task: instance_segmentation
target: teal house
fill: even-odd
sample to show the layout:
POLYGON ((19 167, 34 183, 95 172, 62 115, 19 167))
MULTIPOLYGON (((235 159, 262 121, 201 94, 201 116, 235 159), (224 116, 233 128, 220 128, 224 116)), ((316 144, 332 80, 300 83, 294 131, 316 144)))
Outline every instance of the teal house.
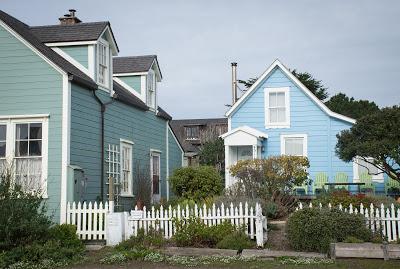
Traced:
POLYGON ((116 210, 130 210, 137 200, 159 201, 170 197, 169 176, 175 169, 182 166, 183 151, 170 126, 171 116, 159 106, 158 97, 162 76, 157 56, 118 57, 119 49, 109 22, 82 23, 75 15, 74 9, 60 19, 57 25, 32 27, 0 10, 0 168, 12 164, 16 178, 26 189, 39 189, 56 221, 64 222, 66 217, 66 206, 68 201, 101 201, 114 200, 116 210))
MULTIPOLYGON (((266 158, 270 156, 285 155, 303 156, 308 158, 310 163, 309 174, 313 183, 318 179, 324 183, 357 183, 364 180, 372 181, 378 189, 383 190, 384 175, 377 173, 376 168, 358 158, 351 162, 345 162, 339 159, 335 152, 337 140, 336 135, 342 131, 351 128, 355 120, 332 111, 298 80, 280 61, 276 60, 261 74, 257 80, 239 99, 233 96, 233 105, 226 114, 228 121, 228 132, 222 135, 225 145, 226 187, 230 186, 235 182, 235 178, 231 176, 228 169, 239 160, 248 159, 266 158)), ((314 194, 315 184, 309 186, 303 186, 303 192, 314 194)), ((357 186, 342 186, 354 191, 357 186)), ((232 64, 234 75, 236 65, 232 64)))

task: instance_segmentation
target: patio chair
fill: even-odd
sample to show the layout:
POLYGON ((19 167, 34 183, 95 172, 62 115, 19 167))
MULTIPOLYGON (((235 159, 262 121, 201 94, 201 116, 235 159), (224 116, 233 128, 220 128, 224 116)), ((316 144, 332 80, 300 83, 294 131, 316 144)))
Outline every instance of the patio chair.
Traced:
POLYGON ((293 190, 293 194, 296 195, 302 195, 303 190, 304 191, 304 195, 307 195, 308 193, 308 186, 310 186, 306 183, 308 183, 308 180, 305 182, 300 186, 294 186, 293 190))
POLYGON ((365 173, 361 173, 359 176, 360 183, 365 183, 365 185, 361 185, 360 188, 361 192, 365 192, 367 190, 372 190, 372 193, 375 193, 375 185, 373 183, 372 179, 372 175, 371 175, 366 172, 365 173))
POLYGON ((400 194, 400 182, 397 181, 389 177, 386 182, 385 185, 385 193, 388 195, 396 195, 400 194), (396 188, 397 190, 397 191, 395 190, 396 188))
POLYGON ((328 183, 328 176, 326 173, 322 172, 316 174, 315 179, 313 183, 313 194, 316 195, 317 195, 317 192, 322 192, 320 191, 326 190, 326 188, 325 184, 328 183))
MULTIPOLYGON (((348 183, 348 176, 347 174, 342 172, 337 172, 339 173, 336 173, 334 180, 335 183, 348 183)), ((339 185, 335 186, 335 189, 343 189, 348 190, 349 188, 349 186, 347 185, 339 185)))

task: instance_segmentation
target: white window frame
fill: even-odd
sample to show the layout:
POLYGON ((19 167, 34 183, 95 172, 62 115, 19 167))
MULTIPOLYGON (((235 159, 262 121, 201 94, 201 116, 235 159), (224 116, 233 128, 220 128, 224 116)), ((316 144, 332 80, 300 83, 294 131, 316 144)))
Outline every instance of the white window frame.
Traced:
POLYGON ((285 140, 288 138, 299 138, 303 139, 303 157, 308 157, 308 135, 306 134, 289 134, 285 135, 281 135, 280 139, 281 141, 281 155, 286 155, 285 152, 286 151, 285 140))
MULTIPOLYGON (((360 179, 359 167, 358 160, 361 160, 360 157, 355 157, 353 160, 353 178, 355 181, 359 181, 360 179)), ((384 180, 384 174, 383 172, 377 175, 371 175, 373 181, 379 182, 383 182, 384 180)), ((368 158, 371 162, 373 159, 372 157, 368 157, 368 158)))
POLYGON ((276 88, 266 88, 264 89, 265 109, 265 127, 266 129, 273 128, 290 128, 290 88, 288 87, 280 87, 276 88), (276 122, 272 123, 270 120, 270 115, 269 111, 270 109, 269 104, 270 98, 269 98, 271 93, 284 93, 285 95, 285 114, 286 118, 284 122, 276 122))
POLYGON ((135 144, 131 141, 123 139, 120 139, 120 179, 121 185, 120 192, 121 196, 126 197, 133 197, 133 146, 135 144), (130 157, 129 155, 130 161, 130 173, 128 177, 128 191, 124 191, 123 187, 124 173, 124 160, 125 162, 124 155, 124 148, 128 148, 130 152, 130 157))
POLYGON ((16 130, 16 124, 29 124, 38 123, 42 124, 42 140, 41 156, 42 160, 41 177, 41 188, 42 198, 48 198, 47 182, 48 180, 48 120, 48 116, 36 115, 25 115, 21 116, 0 116, 0 125, 7 125, 6 146, 6 155, 5 159, 9 162, 11 161, 14 163, 15 156, 16 130))
POLYGON ((150 168, 151 186, 151 193, 153 201, 154 201, 160 198, 161 196, 161 151, 153 149, 151 149, 150 152, 150 168), (159 192, 158 194, 154 194, 153 191, 153 157, 155 156, 159 158, 159 170, 158 168, 159 176, 159 192))
POLYGON ((110 63, 110 51, 109 44, 106 40, 102 39, 100 39, 97 44, 97 51, 96 55, 97 61, 96 67, 97 71, 97 81, 99 85, 104 87, 108 89, 110 86, 110 72, 111 68, 110 63), (100 50, 101 46, 105 46, 106 55, 106 59, 105 72, 103 78, 104 82, 100 82, 100 50))
POLYGON ((157 107, 157 94, 156 83, 157 85, 156 79, 156 75, 155 73, 151 68, 146 76, 146 104, 151 110, 155 111, 157 107), (151 76, 152 78, 152 82, 150 85, 149 81, 149 77, 151 76), (153 95, 151 99, 150 93, 151 91, 153 95))

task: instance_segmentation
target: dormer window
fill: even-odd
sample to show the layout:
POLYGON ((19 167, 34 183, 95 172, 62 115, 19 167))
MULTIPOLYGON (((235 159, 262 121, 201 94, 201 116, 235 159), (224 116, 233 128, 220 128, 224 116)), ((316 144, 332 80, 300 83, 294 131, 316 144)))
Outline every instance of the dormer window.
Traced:
POLYGON ((187 126, 186 128, 185 126, 186 140, 199 140, 200 138, 200 133, 199 126, 187 126))
POLYGON ((98 43, 98 69, 97 80, 99 84, 103 86, 108 87, 110 74, 109 75, 110 70, 109 63, 109 47, 108 43, 104 40, 103 40, 98 43))
POLYGON ((152 109, 156 109, 156 84, 155 73, 151 70, 150 70, 147 76, 147 82, 146 86, 147 100, 146 99, 147 106, 151 108, 152 109))

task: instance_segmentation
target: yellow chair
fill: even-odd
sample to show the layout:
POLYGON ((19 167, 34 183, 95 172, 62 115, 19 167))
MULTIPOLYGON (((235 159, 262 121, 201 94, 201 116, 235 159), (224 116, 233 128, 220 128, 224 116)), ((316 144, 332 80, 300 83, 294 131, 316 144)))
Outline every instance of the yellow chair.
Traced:
MULTIPOLYGON (((335 176, 334 181, 336 183, 348 183, 348 176, 347 174, 342 172, 338 172, 335 176)), ((349 186, 347 185, 338 185, 334 187, 336 188, 334 189, 343 189, 343 188, 347 190, 349 189, 349 186)))
POLYGON ((372 175, 371 175, 366 172, 359 174, 360 183, 365 183, 365 184, 360 186, 360 190, 363 192, 365 192, 365 190, 372 190, 373 193, 375 193, 375 185, 373 183, 372 179, 372 175))
POLYGON ((326 173, 322 172, 316 174, 315 179, 313 183, 313 193, 314 195, 318 194, 315 192, 318 190, 326 190, 326 185, 324 184, 328 183, 328 176, 326 173))

